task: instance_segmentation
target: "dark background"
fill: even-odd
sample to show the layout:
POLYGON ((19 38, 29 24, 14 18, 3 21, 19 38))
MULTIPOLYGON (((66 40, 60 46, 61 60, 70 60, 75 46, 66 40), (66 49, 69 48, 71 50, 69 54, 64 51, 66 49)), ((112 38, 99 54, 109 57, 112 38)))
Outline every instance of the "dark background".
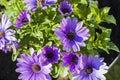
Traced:
POLYGON ((8 52, 9 53, 5 53, 1 51, 0 52, 0 80, 17 80, 18 76, 18 73, 15 72, 15 70, 17 67, 16 66, 16 62, 13 62, 11 57, 12 55, 12 54, 8 52))

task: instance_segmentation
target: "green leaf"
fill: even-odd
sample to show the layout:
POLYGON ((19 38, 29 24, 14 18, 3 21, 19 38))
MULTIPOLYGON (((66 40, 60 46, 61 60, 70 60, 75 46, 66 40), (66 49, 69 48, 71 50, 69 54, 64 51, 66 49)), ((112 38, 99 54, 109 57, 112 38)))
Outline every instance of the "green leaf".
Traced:
POLYGON ((109 14, 108 13, 110 9, 110 7, 104 7, 101 12, 105 14, 109 14))
POLYGON ((52 67, 53 70, 52 70, 51 74, 53 78, 57 78, 59 74, 59 70, 58 72, 59 68, 59 65, 58 67, 59 64, 53 64, 52 67))
POLYGON ((107 43, 109 44, 108 49, 115 50, 116 52, 120 52, 119 48, 113 43, 111 42, 107 43))
POLYGON ((87 0, 81 0, 80 3, 85 4, 87 4, 87 0))
POLYGON ((20 49, 18 50, 17 51, 15 55, 13 52, 12 57, 12 61, 16 61, 17 58, 20 53, 20 49))
POLYGON ((116 20, 115 19, 112 15, 108 15, 105 20, 109 23, 111 23, 116 24, 116 20))

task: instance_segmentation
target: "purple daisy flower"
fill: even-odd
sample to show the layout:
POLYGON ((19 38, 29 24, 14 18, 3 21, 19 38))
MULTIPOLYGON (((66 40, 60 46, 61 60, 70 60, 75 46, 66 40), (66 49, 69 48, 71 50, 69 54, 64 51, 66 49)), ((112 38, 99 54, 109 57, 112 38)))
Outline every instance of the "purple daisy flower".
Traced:
POLYGON ((18 68, 16 69, 16 73, 17 72, 21 73, 18 78, 18 79, 23 80, 51 80, 51 78, 49 74, 51 71, 52 64, 51 66, 51 64, 44 66, 42 66, 41 62, 42 62, 40 53, 39 55, 34 54, 36 53, 31 50, 31 52, 32 56, 31 56, 27 54, 23 54, 20 56, 22 57, 17 59, 18 63, 17 64, 18 68))
POLYGON ((5 15, 6 14, 2 15, 2 17, 0 25, 0 50, 4 50, 2 51, 7 52, 8 48, 9 47, 7 46, 12 44, 12 42, 16 42, 18 40, 13 36, 15 33, 15 31, 11 29, 7 29, 12 25, 12 23, 9 18, 8 20, 5 15))
POLYGON ((40 3, 42 8, 44 9, 48 7, 46 6, 52 5, 56 5, 54 4, 58 1, 56 0, 39 0, 40 3))
POLYGON ((62 66, 70 66, 69 71, 72 71, 70 72, 74 71, 75 68, 78 63, 79 56, 75 53, 62 53, 62 66))
POLYGON ((24 25, 28 24, 31 20, 30 15, 28 11, 23 11, 25 12, 21 12, 19 15, 19 16, 16 21, 16 27, 19 28, 20 28, 24 25))
POLYGON ((106 79, 103 74, 107 73, 108 67, 109 66, 105 66, 107 65, 103 62, 103 58, 99 58, 98 56, 93 57, 90 55, 91 56, 86 57, 88 56, 82 56, 82 60, 81 58, 82 61, 79 61, 77 66, 75 70, 72 75, 73 76, 75 77, 75 80, 106 80, 106 79))
POLYGON ((41 56, 42 54, 42 64, 45 65, 49 64, 50 63, 57 63, 59 58, 59 52, 58 48, 54 46, 50 47, 49 46, 45 46, 42 51, 41 56))
POLYGON ((82 46, 85 47, 87 45, 83 42, 89 38, 90 34, 88 34, 89 30, 87 27, 82 27, 83 23, 83 22, 76 23, 78 22, 77 18, 74 18, 72 21, 70 17, 67 17, 65 20, 64 18, 60 24, 61 28, 56 29, 55 32, 55 33, 61 41, 63 45, 63 49, 67 51, 67 52, 71 51, 72 48, 74 52, 75 50, 75 52, 80 50, 80 47, 78 46, 82 46))
POLYGON ((37 0, 24 0, 23 2, 28 5, 25 6, 27 6, 29 11, 33 11, 37 10, 37 0))
POLYGON ((62 2, 60 2, 60 5, 58 11, 59 9, 59 12, 63 15, 61 16, 66 16, 71 14, 73 10, 72 5, 65 0, 62 2))

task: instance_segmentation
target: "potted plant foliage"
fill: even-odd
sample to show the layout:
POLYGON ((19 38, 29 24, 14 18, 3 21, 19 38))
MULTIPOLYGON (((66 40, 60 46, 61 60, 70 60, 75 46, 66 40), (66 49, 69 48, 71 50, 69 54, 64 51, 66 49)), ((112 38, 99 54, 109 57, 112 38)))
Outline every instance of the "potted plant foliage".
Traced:
POLYGON ((119 38, 118 40, 119 34, 116 33, 119 31, 118 25, 119 27, 119 18, 113 13, 115 9, 112 6, 112 0, 110 4, 110 2, 106 0, 105 1, 97 0, 99 1, 85 0, 29 0, 1 0, 0 3, 2 6, 0 7, 1 11, 0 32, 0 51, 1 49, 0 56, 0 80, 106 80, 105 74, 109 71, 110 67, 114 64, 119 57, 119 44, 116 42, 119 42, 119 38), (113 57, 108 56, 112 55, 113 57), (115 28, 112 27, 115 26, 115 28))

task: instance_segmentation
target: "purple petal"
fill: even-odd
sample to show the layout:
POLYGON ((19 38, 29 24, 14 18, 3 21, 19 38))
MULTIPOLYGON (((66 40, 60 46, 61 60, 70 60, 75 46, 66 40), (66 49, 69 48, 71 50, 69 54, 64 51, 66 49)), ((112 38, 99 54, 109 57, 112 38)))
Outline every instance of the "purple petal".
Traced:
POLYGON ((64 47, 62 48, 68 52, 70 52, 71 48, 71 45, 68 43, 71 42, 66 39, 64 39, 62 43, 65 44, 62 46, 64 47))
POLYGON ((77 18, 73 18, 71 26, 72 26, 73 31, 75 31, 77 24, 78 21, 77 18))
POLYGON ((12 21, 11 23, 10 19, 7 19, 5 14, 3 14, 2 17, 2 28, 6 30, 8 28, 12 25, 12 21))
POLYGON ((63 33, 61 29, 57 29, 56 28, 55 33, 61 41, 62 40, 65 38, 65 34, 63 33))
POLYGON ((9 29, 7 30, 6 31, 6 35, 10 35, 8 36, 14 35, 16 31, 12 30, 13 29, 9 29))
POLYGON ((76 32, 80 30, 82 28, 83 22, 82 21, 78 23, 77 22, 76 32))

